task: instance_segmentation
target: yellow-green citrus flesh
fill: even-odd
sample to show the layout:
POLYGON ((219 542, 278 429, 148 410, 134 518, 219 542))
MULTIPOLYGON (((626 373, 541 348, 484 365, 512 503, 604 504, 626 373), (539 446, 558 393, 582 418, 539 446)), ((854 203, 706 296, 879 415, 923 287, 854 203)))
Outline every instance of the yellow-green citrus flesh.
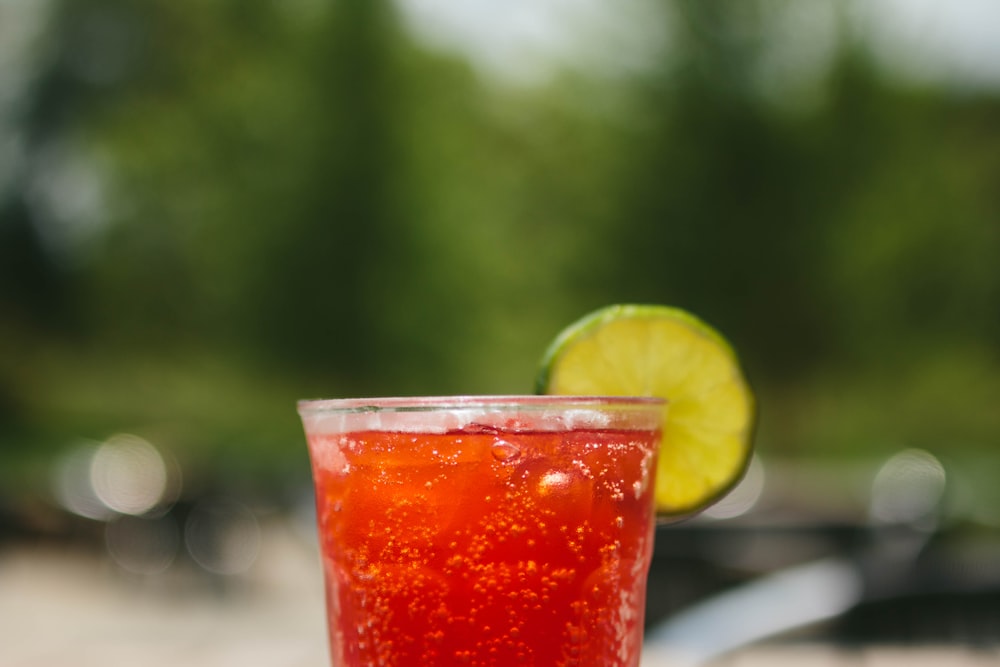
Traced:
POLYGON ((660 516, 683 516, 703 510, 730 490, 741 478, 750 459, 756 414, 754 397, 733 348, 717 331, 692 314, 677 308, 659 305, 613 305, 587 315, 562 331, 544 355, 536 384, 537 393, 571 395, 651 396, 666 399, 662 446, 659 457, 655 497, 660 516))

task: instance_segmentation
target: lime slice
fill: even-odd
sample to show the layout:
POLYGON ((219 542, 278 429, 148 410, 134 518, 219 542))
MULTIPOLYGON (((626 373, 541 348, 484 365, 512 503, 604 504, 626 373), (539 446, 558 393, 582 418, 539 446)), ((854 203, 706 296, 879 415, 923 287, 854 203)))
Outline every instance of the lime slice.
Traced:
POLYGON ((551 345, 543 358, 535 389, 541 394, 653 396, 667 399, 655 495, 658 514, 670 516, 686 515, 702 510, 730 490, 741 479, 750 458, 756 413, 754 397, 731 345, 716 331, 693 315, 677 308, 657 305, 615 305, 599 309, 566 328, 551 345))

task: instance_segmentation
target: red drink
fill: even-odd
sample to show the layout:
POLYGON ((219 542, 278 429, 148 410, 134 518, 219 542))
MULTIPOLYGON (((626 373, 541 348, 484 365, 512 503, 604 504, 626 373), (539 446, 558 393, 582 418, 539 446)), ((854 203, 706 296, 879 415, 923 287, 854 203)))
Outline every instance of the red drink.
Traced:
POLYGON ((654 512, 652 498, 662 405, 654 400, 522 398, 478 399, 398 399, 387 401, 327 401, 302 404, 314 473, 333 662, 339 666, 553 666, 633 667, 638 664, 642 638, 646 578, 652 549, 654 512), (358 408, 375 404, 379 410, 358 408))

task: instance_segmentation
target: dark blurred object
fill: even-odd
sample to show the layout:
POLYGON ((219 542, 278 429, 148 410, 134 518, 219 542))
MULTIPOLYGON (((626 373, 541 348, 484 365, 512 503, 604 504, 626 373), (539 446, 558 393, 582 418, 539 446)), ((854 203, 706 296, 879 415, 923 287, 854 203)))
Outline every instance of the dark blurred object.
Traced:
MULTIPOLYGON (((682 657, 688 664, 701 664, 755 642, 791 640, 860 645, 945 643, 972 646, 997 646, 1000 640, 1000 531, 962 514, 947 501, 966 480, 952 476, 937 458, 924 450, 903 450, 868 470, 870 485, 864 493, 866 502, 842 503, 838 521, 788 513, 794 498, 768 498, 768 491, 781 495, 782 489, 767 488, 743 513, 728 520, 697 520, 660 528, 650 581, 647 625, 651 649, 682 657), (844 511, 845 506, 867 511, 844 511)), ((801 483, 810 479, 809 471, 783 468, 777 487, 822 490, 821 485, 801 483)))

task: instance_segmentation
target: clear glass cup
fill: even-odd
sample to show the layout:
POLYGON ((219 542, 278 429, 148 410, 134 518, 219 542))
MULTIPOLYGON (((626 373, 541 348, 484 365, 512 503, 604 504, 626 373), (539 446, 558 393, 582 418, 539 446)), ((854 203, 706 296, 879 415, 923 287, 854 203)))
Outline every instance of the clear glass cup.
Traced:
POLYGON ((325 580, 331 656, 334 666, 462 666, 505 665, 636 667, 641 653, 647 575, 652 554, 655 517, 653 494, 664 406, 660 399, 609 397, 493 396, 324 400, 299 402, 298 408, 307 438, 315 486, 319 537, 325 580))

